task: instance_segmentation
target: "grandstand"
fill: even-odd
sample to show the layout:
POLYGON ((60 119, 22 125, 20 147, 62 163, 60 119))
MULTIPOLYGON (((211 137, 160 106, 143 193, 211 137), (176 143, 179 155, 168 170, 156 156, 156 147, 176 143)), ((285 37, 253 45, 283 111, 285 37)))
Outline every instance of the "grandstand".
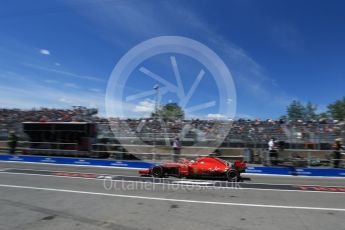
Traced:
POLYGON ((259 144, 266 143, 269 138, 274 137, 289 144, 288 148, 305 148, 304 143, 312 143, 316 149, 322 149, 322 144, 332 143, 335 138, 345 137, 345 121, 330 120, 310 121, 302 121, 262 120, 256 120, 240 119, 232 121, 202 120, 198 119, 194 120, 179 120, 164 122, 164 128, 158 120, 150 118, 136 119, 105 118, 94 116, 98 113, 96 109, 90 109, 82 107, 75 107, 72 109, 49 109, 45 108, 36 110, 0 109, 0 139, 6 139, 10 130, 14 130, 22 139, 26 138, 22 128, 22 122, 90 122, 97 123, 99 138, 115 138, 132 137, 163 138, 167 137, 171 138, 182 135, 187 138, 195 138, 200 141, 214 138, 222 134, 219 129, 225 125, 230 125, 231 127, 224 141, 224 146, 232 146, 232 143, 242 144, 249 143, 254 143, 259 144), (188 133, 184 130, 188 127, 188 133))
MULTIPOLYGON (((120 150, 123 152, 146 153, 170 153, 170 142, 177 136, 181 137, 184 147, 189 146, 183 153, 192 154, 198 150, 192 147, 197 143, 198 147, 204 147, 203 155, 211 150, 211 144, 216 140, 221 140, 221 144, 220 148, 224 149, 223 153, 233 156, 243 155, 243 149, 250 148, 256 150, 261 150, 267 148, 267 142, 272 136, 284 143, 284 148, 294 152, 302 149, 323 150, 329 150, 335 138, 345 137, 345 122, 333 120, 290 121, 276 120, 250 120, 246 119, 228 120, 203 120, 199 119, 189 120, 185 120, 177 119, 173 121, 167 121, 163 123, 158 119, 150 118, 134 119, 106 118, 97 116, 97 110, 83 107, 74 107, 71 109, 49 109, 45 108, 32 110, 4 109, 0 109, 0 137, 3 142, 7 140, 9 131, 14 130, 21 141, 29 141, 29 137, 23 130, 22 122, 85 122, 97 124, 97 133, 94 150, 100 152, 110 151, 109 155, 120 150), (113 147, 101 148, 100 145, 112 145, 113 147), (144 144, 150 147, 139 147, 136 145, 144 144), (229 126, 229 130, 223 128, 229 126)), ((323 151, 316 156, 325 155, 325 151, 323 151)))

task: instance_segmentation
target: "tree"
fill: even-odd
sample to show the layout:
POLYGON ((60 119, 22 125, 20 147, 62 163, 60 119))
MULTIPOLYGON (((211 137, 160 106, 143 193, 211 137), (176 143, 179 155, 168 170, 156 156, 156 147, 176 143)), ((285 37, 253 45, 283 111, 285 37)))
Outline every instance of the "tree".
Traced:
POLYGON ((291 104, 287 107, 287 115, 290 120, 294 120, 303 119, 305 118, 306 111, 305 108, 299 101, 293 100, 291 104))
POLYGON ((311 102, 308 102, 304 108, 305 112, 305 116, 304 118, 308 120, 313 120, 317 119, 318 115, 316 114, 317 106, 312 104, 311 102))
POLYGON ((171 120, 179 118, 183 119, 184 117, 184 112, 180 106, 176 103, 167 103, 167 104, 163 106, 156 111, 151 114, 152 117, 159 117, 165 120, 171 120))
POLYGON ((345 120, 345 97, 341 98, 343 99, 338 100, 333 103, 329 105, 328 106, 328 111, 330 115, 331 115, 333 119, 341 120, 345 120))
POLYGON ((329 117, 329 113, 325 112, 321 112, 323 113, 318 114, 318 119, 329 119, 330 115, 329 117))

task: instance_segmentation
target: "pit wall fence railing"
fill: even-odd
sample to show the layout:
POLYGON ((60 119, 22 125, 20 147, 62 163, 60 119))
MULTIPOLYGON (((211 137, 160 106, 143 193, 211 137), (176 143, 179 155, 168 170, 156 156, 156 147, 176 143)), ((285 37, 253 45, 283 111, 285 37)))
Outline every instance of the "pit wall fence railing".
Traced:
MULTIPOLYGON (((124 144, 94 144, 89 146, 90 151, 80 150, 77 143, 38 142, 20 141, 16 149, 16 154, 35 155, 66 156, 71 157, 110 158, 120 160, 139 160, 156 162, 168 161, 177 158, 171 154, 174 152, 170 146, 154 146, 146 145, 124 144)), ((332 166, 335 160, 334 155, 332 150, 326 151, 297 149, 289 150, 279 151, 278 157, 278 161, 287 163, 288 165, 309 167, 318 166, 332 166)), ((268 151, 264 149, 238 148, 226 148, 222 147, 218 148, 220 157, 228 161, 239 160, 244 160, 249 163, 258 164, 271 165, 271 160, 268 151)), ((179 157, 192 159, 198 157, 211 155, 215 148, 211 146, 183 146, 179 157)), ((0 152, 6 153, 11 152, 7 142, 0 142, 0 152)))
MULTIPOLYGON (((121 159, 132 156, 133 159, 156 161, 170 160, 170 154, 173 152, 170 146, 147 145, 125 144, 93 144, 86 148, 90 150, 80 149, 77 143, 38 142, 20 141, 16 149, 16 152, 30 155, 45 155, 78 157, 109 158, 121 159)), ((297 161, 306 162, 306 166, 327 166, 332 163, 333 151, 331 150, 326 151, 298 149, 288 149, 279 151, 279 160, 296 162, 297 161)), ((250 163, 259 164, 267 164, 268 158, 268 153, 266 149, 258 148, 232 148, 220 147, 218 150, 222 158, 229 160, 243 159, 250 163)), ((190 158, 208 155, 214 151, 216 147, 208 146, 183 146, 180 156, 190 158)), ((9 151, 8 143, 3 141, 4 142, 0 142, 0 151, 5 152, 9 151)))

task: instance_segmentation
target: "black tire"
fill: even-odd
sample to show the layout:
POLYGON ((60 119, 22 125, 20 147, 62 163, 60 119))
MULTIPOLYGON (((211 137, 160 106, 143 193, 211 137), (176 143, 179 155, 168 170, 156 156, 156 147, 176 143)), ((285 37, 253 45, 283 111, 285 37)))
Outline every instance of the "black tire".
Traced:
POLYGON ((156 166, 152 168, 152 175, 153 177, 162 178, 164 175, 164 168, 161 166, 156 166))
POLYGON ((239 182, 240 180, 240 176, 238 171, 233 169, 228 171, 227 170, 226 177, 227 175, 227 180, 230 182, 239 182))

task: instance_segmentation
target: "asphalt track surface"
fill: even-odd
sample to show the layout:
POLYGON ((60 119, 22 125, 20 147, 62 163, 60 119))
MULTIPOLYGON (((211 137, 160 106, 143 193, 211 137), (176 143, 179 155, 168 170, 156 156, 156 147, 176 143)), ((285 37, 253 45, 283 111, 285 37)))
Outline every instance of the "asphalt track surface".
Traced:
POLYGON ((264 229, 320 229, 345 230, 345 178, 318 178, 283 176, 264 176, 244 175, 248 179, 241 183, 227 183, 223 181, 197 180, 190 180, 171 178, 160 180, 144 177, 137 177, 137 170, 31 164, 1 162, 0 167, 0 229, 107 229, 222 229, 227 230, 264 229))

